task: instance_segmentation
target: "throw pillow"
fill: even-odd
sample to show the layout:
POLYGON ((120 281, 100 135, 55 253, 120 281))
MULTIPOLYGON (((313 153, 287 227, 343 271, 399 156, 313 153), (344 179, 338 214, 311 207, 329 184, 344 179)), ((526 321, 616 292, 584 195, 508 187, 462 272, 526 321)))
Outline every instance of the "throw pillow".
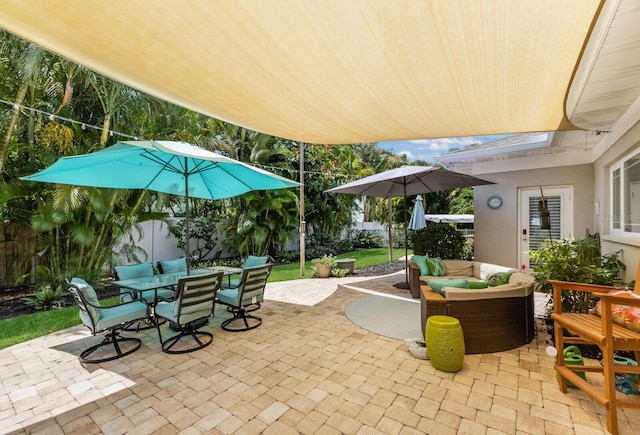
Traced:
POLYGON ((487 282, 483 281, 469 281, 468 286, 469 284, 469 289, 484 289, 488 288, 489 284, 487 282))
POLYGON ((489 275, 486 280, 489 286, 497 286, 501 285, 508 284, 512 272, 496 272, 489 275))
MULTIPOLYGON (((635 331, 640 332, 640 307, 624 305, 612 304, 612 319, 613 323, 635 331)), ((628 291, 623 290, 621 291, 611 292, 610 294, 622 297, 636 299, 640 298, 640 296, 628 291)), ((591 313, 601 317, 601 301, 597 301, 599 302, 592 308, 591 313)))
POLYGON ((429 274, 432 276, 444 276, 447 274, 445 266, 443 262, 439 256, 434 258, 428 258, 426 259, 429 269, 429 274))
POLYGON ((469 281, 465 279, 459 279, 452 278, 448 279, 438 279, 428 280, 427 283, 428 286, 441 295, 444 296, 443 288, 447 287, 464 288, 469 288, 469 281))
POLYGON ((426 276, 430 274, 429 269, 427 262, 428 257, 426 256, 417 255, 413 255, 412 259, 418 266, 420 271, 420 275, 422 276, 426 276))

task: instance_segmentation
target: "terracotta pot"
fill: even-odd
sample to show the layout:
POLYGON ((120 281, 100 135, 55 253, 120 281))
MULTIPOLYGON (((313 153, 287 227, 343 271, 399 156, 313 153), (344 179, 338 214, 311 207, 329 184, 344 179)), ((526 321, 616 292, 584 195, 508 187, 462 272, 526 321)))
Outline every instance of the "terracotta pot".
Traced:
POLYGON ((326 278, 330 276, 331 266, 326 264, 317 264, 316 267, 318 275, 321 278, 326 278))

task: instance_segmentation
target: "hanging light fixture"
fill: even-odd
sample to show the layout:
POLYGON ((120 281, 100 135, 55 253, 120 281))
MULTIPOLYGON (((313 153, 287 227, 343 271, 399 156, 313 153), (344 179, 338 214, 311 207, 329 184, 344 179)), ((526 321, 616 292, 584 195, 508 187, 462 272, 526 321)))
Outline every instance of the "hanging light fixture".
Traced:
POLYGON ((540 229, 545 229, 550 230, 551 228, 550 218, 550 214, 548 210, 548 205, 547 201, 544 197, 542 190, 542 187, 540 187, 541 194, 541 198, 538 203, 538 207, 540 223, 540 229))

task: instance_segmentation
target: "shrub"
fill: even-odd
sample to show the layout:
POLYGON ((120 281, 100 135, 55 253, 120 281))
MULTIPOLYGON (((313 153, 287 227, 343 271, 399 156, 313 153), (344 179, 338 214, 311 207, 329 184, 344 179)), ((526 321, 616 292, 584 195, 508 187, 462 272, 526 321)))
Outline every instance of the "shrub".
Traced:
POLYGON ((300 261, 300 251, 296 249, 297 250, 291 250, 289 251, 285 250, 281 250, 277 252, 276 257, 276 261, 280 264, 285 264, 296 263, 300 261))
POLYGON ((464 243, 462 257, 461 259, 466 260, 473 260, 474 258, 474 238, 472 237, 464 237, 464 243))
POLYGON ((427 255, 430 257, 439 257, 445 259, 462 259, 464 251, 465 238, 452 224, 428 222, 425 228, 411 232, 411 242, 414 254, 419 255, 427 255))
MULTIPOLYGON (((549 279, 602 285, 620 285, 620 271, 627 268, 620 260, 618 255, 620 251, 611 254, 601 255, 599 239, 590 237, 585 239, 579 239, 545 240, 539 249, 528 252, 533 265, 535 283, 542 292, 548 293, 552 291, 552 286, 545 281, 549 279)), ((578 312, 587 312, 593 303, 592 299, 588 293, 567 292, 563 292, 563 310, 578 312)))
POLYGON ((319 258, 325 256, 334 256, 339 252, 340 244, 340 240, 336 237, 324 234, 313 234, 305 238, 305 257, 307 260, 315 258, 319 258))
POLYGON ((49 287, 42 287, 38 290, 34 291, 34 296, 28 297, 23 297, 22 299, 25 303, 34 307, 38 311, 42 311, 56 309, 60 308, 62 304, 62 299, 69 294, 62 291, 62 286, 58 286, 54 291, 49 287))
MULTIPOLYGON (((405 248, 405 241, 404 226, 400 225, 394 225, 392 228, 392 248, 405 248)), ((410 248, 411 244, 412 230, 407 230, 407 247, 410 248)))
POLYGON ((365 249, 383 247, 383 238, 377 231, 363 230, 357 230, 352 232, 351 237, 353 248, 358 249, 365 249))

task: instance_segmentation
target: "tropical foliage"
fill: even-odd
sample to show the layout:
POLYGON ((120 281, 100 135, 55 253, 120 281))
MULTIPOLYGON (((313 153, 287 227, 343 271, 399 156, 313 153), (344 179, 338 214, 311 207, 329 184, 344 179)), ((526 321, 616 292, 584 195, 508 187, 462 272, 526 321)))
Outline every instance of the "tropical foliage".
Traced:
MULTIPOLYGON (((30 281, 57 288, 63 278, 78 275, 92 281, 107 274, 111 266, 118 263, 146 260, 146 254, 136 244, 142 234, 141 223, 151 219, 167 221, 184 249, 185 229, 181 222, 185 208, 183 198, 148 191, 101 189, 20 181, 20 177, 42 170, 61 157, 87 153, 112 145, 118 140, 147 139, 186 141, 298 181, 304 164, 304 219, 308 236, 339 238, 351 225, 354 212, 362 208, 366 221, 388 221, 387 200, 326 193, 332 187, 408 163, 405 157, 396 156, 371 143, 334 146, 305 144, 302 156, 301 144, 235 126, 153 98, 39 48, 0 30, 0 105, 0 129, 3 133, 0 139, 0 216, 3 221, 28 226, 36 236, 37 246, 23 266, 25 272, 32 270, 34 264, 47 268, 46 276, 36 270, 30 281)), ((199 242, 189 254, 196 261, 230 252, 240 256, 278 254, 297 231, 300 219, 299 190, 287 189, 267 192, 252 192, 239 197, 219 201, 189 200, 194 224, 190 229, 190 238, 199 242)), ((401 199, 394 199, 394 221, 401 222, 407 217, 398 206, 401 199)), ((435 203, 441 204, 451 199, 443 194, 435 203)), ((374 242, 368 241, 362 246, 372 246, 374 242)))
MULTIPOLYGON (((540 290, 547 293, 553 290, 551 284, 546 282, 550 279, 555 280, 605 285, 621 285, 620 272, 627 268, 620 258, 620 252, 608 254, 601 254, 601 248, 599 239, 592 237, 582 239, 569 238, 558 240, 545 240, 539 249, 528 252, 533 266, 535 281, 540 290)), ((564 291, 562 297, 564 311, 585 312, 591 307, 593 299, 589 293, 572 292, 564 291)))
POLYGON ((427 221, 425 228, 413 231, 411 238, 414 253, 420 255, 426 255, 430 257, 439 257, 445 259, 463 259, 465 256, 465 238, 453 225, 445 223, 436 223, 427 221))
POLYGON ((33 296, 26 297, 22 298, 27 304, 33 306, 38 311, 43 311, 61 308, 62 304, 62 300, 66 293, 62 291, 62 286, 58 286, 55 290, 48 287, 43 287, 35 291, 33 296))

